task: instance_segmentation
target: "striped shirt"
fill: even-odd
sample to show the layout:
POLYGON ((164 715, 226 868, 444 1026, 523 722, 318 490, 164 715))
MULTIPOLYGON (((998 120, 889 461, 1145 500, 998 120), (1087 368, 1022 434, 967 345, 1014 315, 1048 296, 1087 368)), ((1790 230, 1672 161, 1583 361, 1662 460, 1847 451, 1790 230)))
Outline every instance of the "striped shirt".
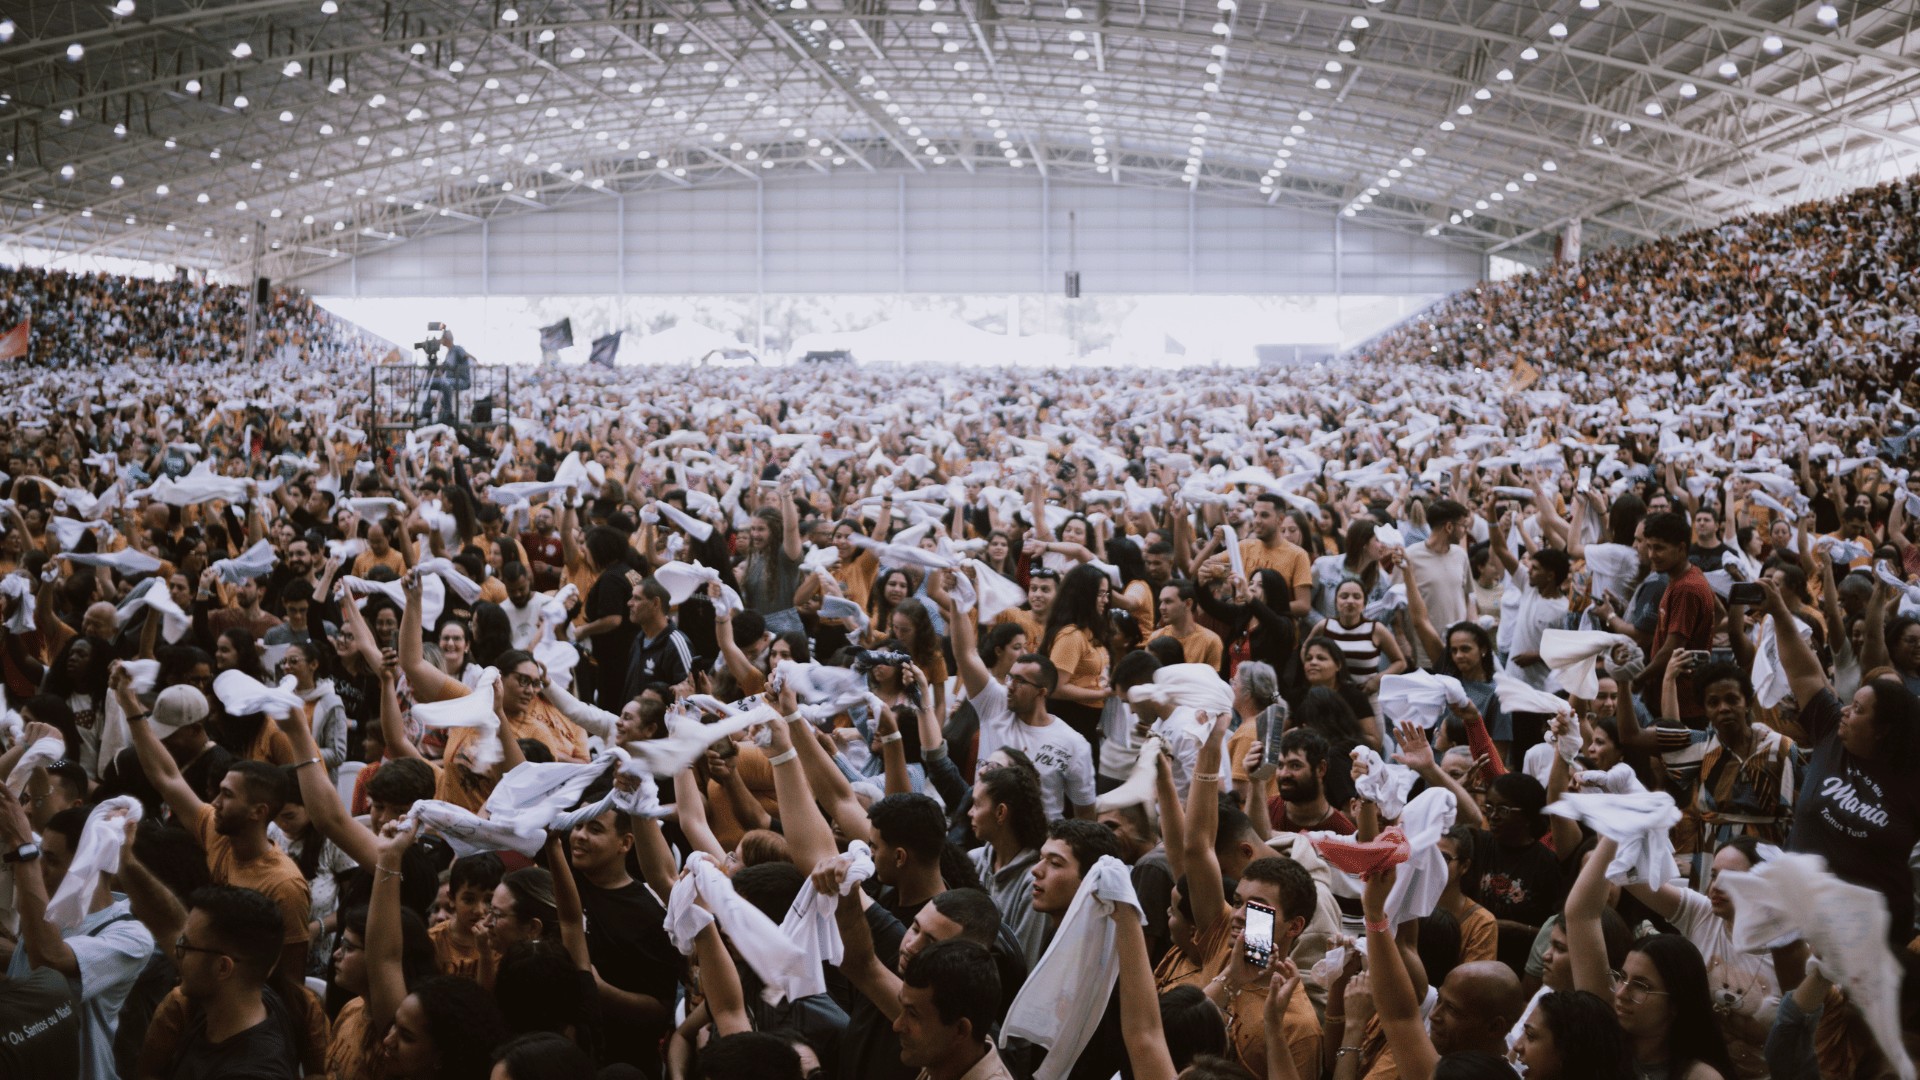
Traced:
POLYGON ((1344 656, 1346 669, 1355 678, 1364 679, 1379 672, 1381 653, 1374 641, 1376 621, 1365 620, 1351 628, 1344 627, 1336 620, 1329 620, 1320 626, 1320 635, 1334 643, 1344 656))

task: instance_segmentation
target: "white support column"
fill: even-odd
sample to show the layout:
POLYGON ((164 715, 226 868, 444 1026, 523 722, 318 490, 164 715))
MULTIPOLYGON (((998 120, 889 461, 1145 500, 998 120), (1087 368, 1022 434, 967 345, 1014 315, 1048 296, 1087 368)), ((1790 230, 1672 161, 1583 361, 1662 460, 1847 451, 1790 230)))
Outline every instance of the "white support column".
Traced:
POLYGON ((616 215, 617 226, 616 257, 616 277, 618 294, 623 297, 627 294, 626 271, 626 235, 625 192, 617 194, 616 215))

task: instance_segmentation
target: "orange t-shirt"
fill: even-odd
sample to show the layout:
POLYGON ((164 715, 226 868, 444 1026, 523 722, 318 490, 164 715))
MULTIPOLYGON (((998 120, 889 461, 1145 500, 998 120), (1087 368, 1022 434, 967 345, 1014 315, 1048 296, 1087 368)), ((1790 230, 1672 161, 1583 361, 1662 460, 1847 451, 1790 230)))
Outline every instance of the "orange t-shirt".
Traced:
POLYGON ((211 881, 216 884, 248 888, 267 896, 280 909, 286 930, 283 944, 306 943, 311 912, 309 885, 296 863, 284 852, 269 843, 262 854, 251 859, 241 859, 234 850, 232 842, 215 830, 215 812, 212 807, 203 805, 191 826, 196 841, 206 853, 211 881))
POLYGON ((450 920, 430 928, 429 935, 433 944, 437 969, 444 975, 465 977, 480 981, 479 972, 484 967, 491 969, 490 948, 486 938, 476 937, 471 945, 461 945, 453 933, 454 923, 450 920))

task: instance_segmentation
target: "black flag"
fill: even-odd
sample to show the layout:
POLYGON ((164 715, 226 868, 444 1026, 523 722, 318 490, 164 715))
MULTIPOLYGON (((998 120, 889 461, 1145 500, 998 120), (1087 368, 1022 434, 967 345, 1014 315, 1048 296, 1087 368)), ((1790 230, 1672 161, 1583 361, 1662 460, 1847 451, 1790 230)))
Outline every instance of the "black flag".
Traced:
POLYGON ((611 369, 615 366, 615 359, 622 335, 620 330, 593 340, 589 362, 611 369))
POLYGON ((540 344, 543 352, 555 352, 564 348, 571 347, 574 343, 570 318, 564 318, 557 323, 540 329, 540 344))

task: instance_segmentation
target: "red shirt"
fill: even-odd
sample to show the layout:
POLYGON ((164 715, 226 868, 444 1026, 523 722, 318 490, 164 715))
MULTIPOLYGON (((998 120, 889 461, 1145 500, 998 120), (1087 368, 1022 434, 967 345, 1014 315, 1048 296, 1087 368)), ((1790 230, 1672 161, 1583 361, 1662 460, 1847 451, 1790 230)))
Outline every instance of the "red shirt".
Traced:
MULTIPOLYGON (((1715 611, 1715 597, 1703 574, 1696 565, 1687 563, 1683 572, 1670 581, 1661 600, 1653 644, 1655 653, 1665 648, 1670 640, 1675 648, 1702 652, 1710 648, 1715 611)), ((1682 719, 1704 717, 1704 710, 1696 701, 1690 679, 1683 676, 1676 682, 1682 719)))
POLYGON ((1293 824, 1287 817, 1285 803, 1279 795, 1269 798, 1268 807, 1271 827, 1276 832, 1331 832, 1341 835, 1354 835, 1358 828, 1338 808, 1333 808, 1328 818, 1309 829, 1303 829, 1293 824))

